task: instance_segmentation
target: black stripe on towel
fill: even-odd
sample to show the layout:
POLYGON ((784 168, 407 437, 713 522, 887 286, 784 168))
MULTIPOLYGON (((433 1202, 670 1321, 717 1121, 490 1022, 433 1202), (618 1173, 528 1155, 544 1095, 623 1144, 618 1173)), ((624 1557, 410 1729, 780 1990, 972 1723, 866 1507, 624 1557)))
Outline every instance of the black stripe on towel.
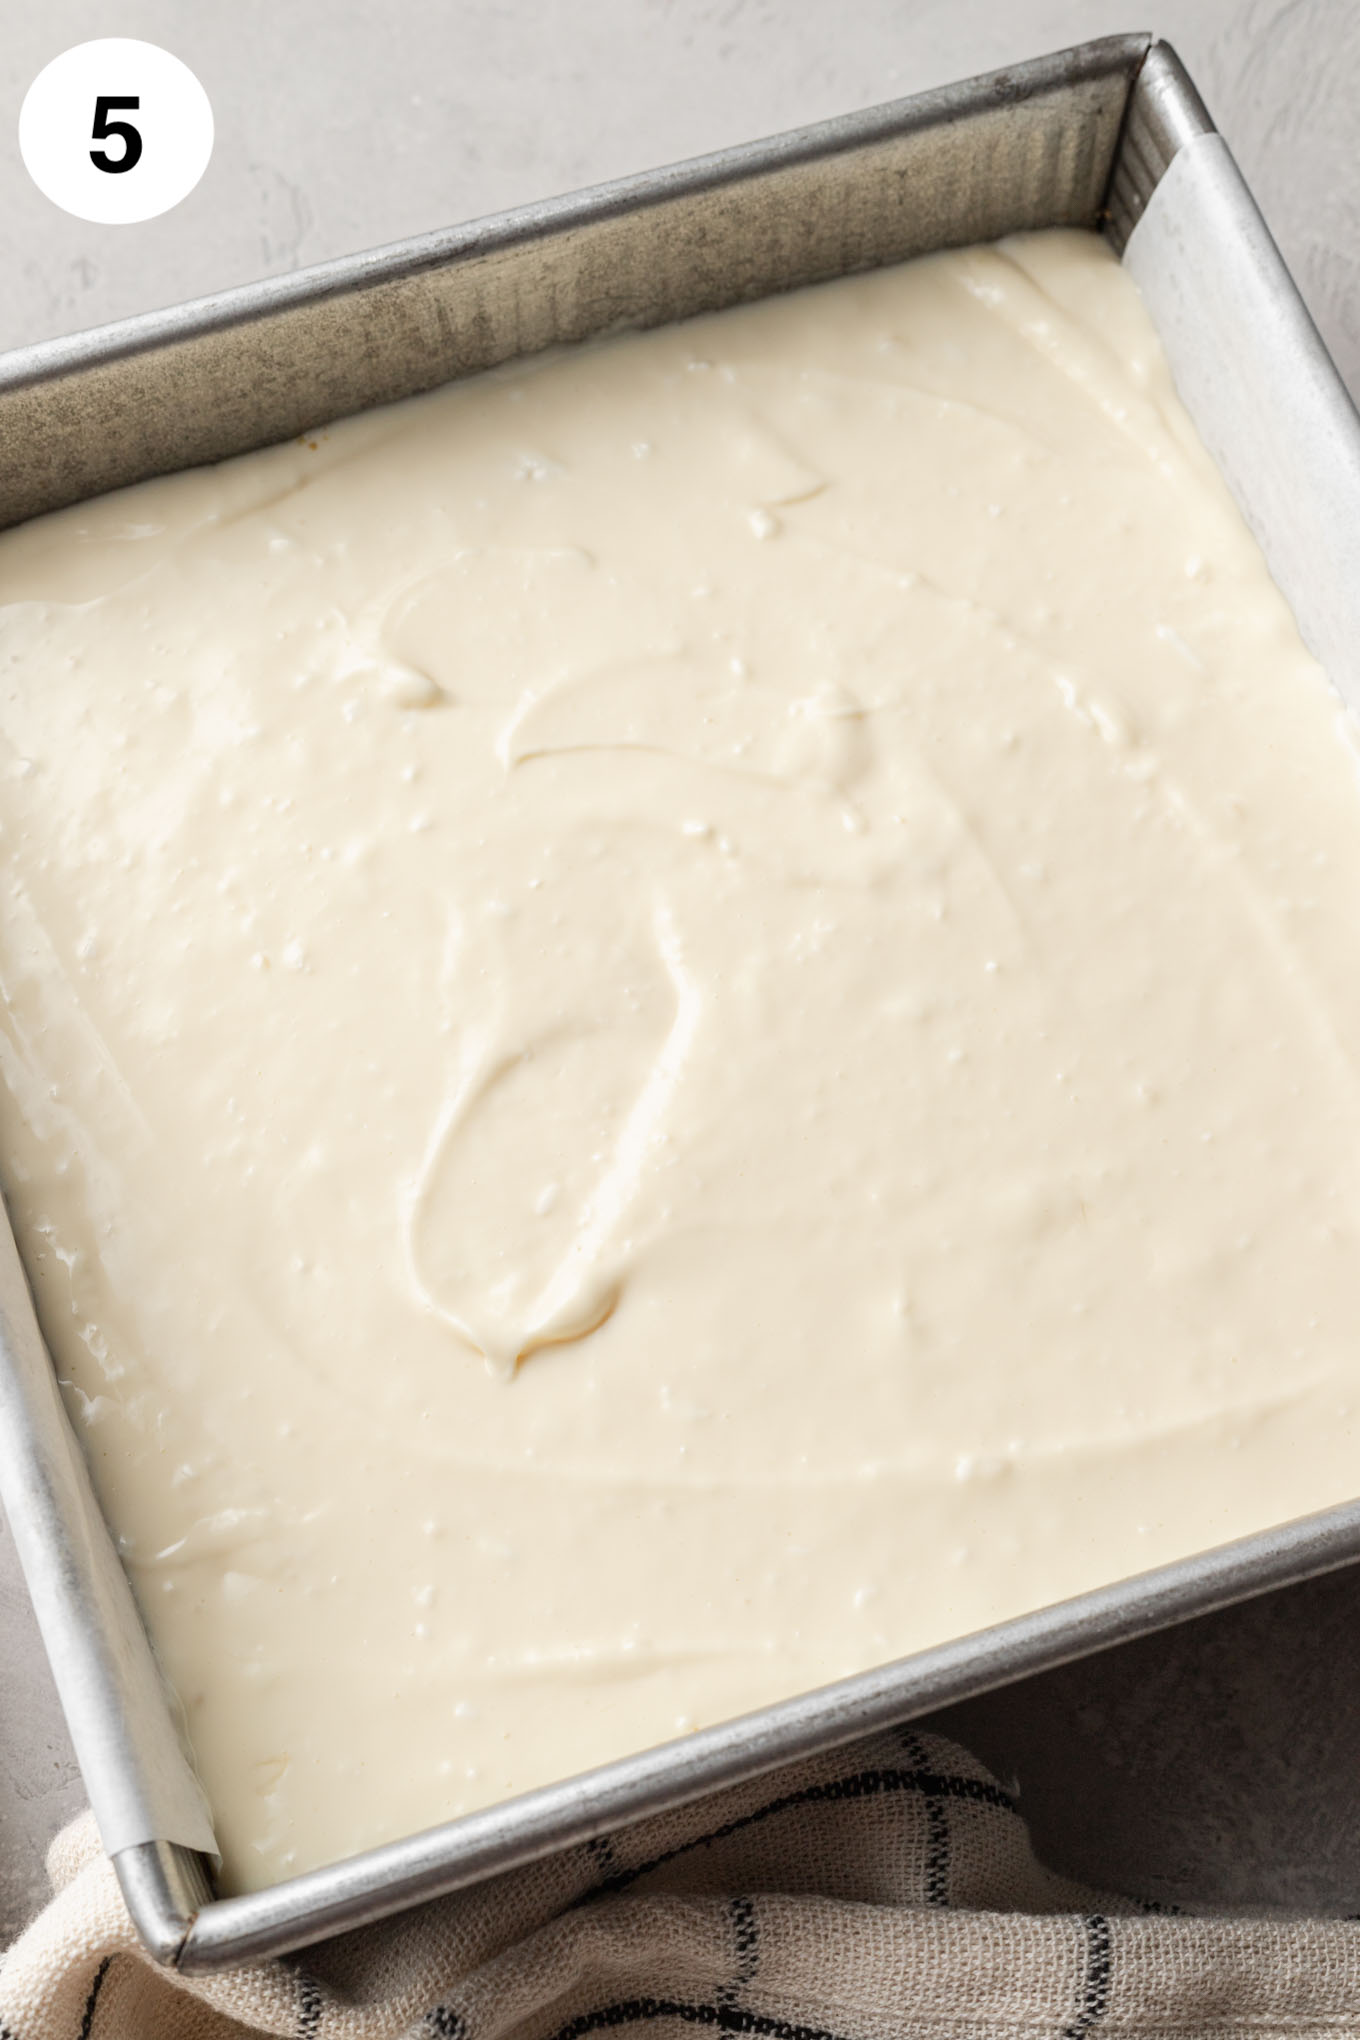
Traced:
POLYGON ((1085 2040, 1090 2031, 1103 2017, 1108 2007, 1111 1983, 1111 1933, 1109 1919, 1095 1913, 1084 1920, 1086 1939, 1086 1961, 1075 2018, 1064 2030, 1062 2040, 1085 2040))
MULTIPOLYGON (((945 1908, 949 1902, 951 1840, 948 1799, 941 1795, 927 1792, 923 1795, 927 1829, 923 1895, 928 1906, 945 1908)), ((900 1741, 910 1761, 923 1776, 928 1772, 928 1754, 919 1737, 908 1728, 901 1732, 900 1741)))
POLYGON ((299 1996, 299 2017, 297 2031, 297 2040, 312 2040, 319 2029, 323 2008, 323 1997, 319 1985, 310 1977, 300 1970, 297 1977, 299 1996))
POLYGON ((94 1977, 86 2002, 79 2031, 79 2040, 90 2040, 97 2004, 112 1963, 112 1956, 106 1956, 100 1965, 94 1977))
POLYGON ((432 2034, 439 2036, 439 2040, 466 2040, 467 2028, 463 2017, 447 2007, 438 2007, 426 2016, 426 2022, 432 2034))
POLYGON ((922 1769, 905 1770, 892 1767, 877 1767, 850 1776, 807 1787, 772 1800, 756 1810, 661 1853, 639 1865, 603 1880, 589 1896, 594 1897, 621 1889, 676 1858, 728 1838, 745 1829, 796 1807, 857 1801, 892 1792, 914 1793, 941 1800, 952 1799, 993 1806, 1011 1813, 1017 1811, 1013 1797, 992 1782, 922 1769))
POLYGON ((576 2018, 558 2030, 551 2040, 585 2040, 588 2035, 668 2018, 699 2027, 744 2035, 759 2036, 759 2040, 844 2040, 844 2036, 819 2028, 809 2027, 751 2012, 735 2006, 652 1998, 640 1998, 613 2003, 576 2018))
POLYGON ((754 1978, 759 1965, 759 1929, 753 1900, 746 1896, 734 1896, 729 1904, 728 1915, 733 1932, 736 1960, 735 1969, 730 1981, 714 1994, 717 2005, 735 2005, 742 1993, 754 1978))

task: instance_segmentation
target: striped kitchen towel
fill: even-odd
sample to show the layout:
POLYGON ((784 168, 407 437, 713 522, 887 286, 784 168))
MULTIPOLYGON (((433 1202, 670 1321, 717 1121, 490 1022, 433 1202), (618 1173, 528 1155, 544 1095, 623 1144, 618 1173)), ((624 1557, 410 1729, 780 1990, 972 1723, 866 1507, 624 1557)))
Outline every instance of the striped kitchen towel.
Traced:
POLYGON ((0 1964, 0 2040, 247 2040, 256 2034, 337 2040, 679 2040, 707 2031, 781 2040, 1088 2040, 1297 2035, 1360 2036, 1360 1924, 1298 1918, 1174 1917, 1069 1883, 1040 1866, 1009 1792, 962 1750, 940 1738, 904 1728, 849 1747, 286 1960, 203 1978, 178 1978, 144 1959, 87 1815, 62 1833, 50 1854, 54 1899, 0 1964))

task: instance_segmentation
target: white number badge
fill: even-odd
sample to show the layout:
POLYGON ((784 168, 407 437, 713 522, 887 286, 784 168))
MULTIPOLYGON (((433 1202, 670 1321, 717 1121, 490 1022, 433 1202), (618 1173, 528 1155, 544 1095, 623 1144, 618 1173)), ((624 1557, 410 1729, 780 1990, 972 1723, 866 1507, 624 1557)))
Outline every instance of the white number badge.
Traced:
POLYGON ((87 42, 67 50, 42 69, 25 96, 19 119, 19 147, 31 178, 50 200, 75 217, 102 224, 129 224, 154 218, 178 204, 199 183, 212 153, 214 129, 210 102, 199 80, 183 62, 158 46, 139 40, 112 38, 87 42))

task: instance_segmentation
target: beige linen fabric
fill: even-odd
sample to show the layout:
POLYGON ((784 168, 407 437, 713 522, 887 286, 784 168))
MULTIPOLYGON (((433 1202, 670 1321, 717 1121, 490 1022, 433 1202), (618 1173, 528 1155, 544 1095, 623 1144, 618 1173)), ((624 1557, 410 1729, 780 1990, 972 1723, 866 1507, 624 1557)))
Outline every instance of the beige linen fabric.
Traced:
POLYGON ((54 1900, 0 1964, 0 2040, 229 2040, 229 2036, 278 2035, 303 2040, 623 2040, 692 2040, 705 2031, 772 2040, 1026 2040, 1104 2040, 1104 2036, 1360 2035, 1360 1923, 1330 1921, 1171 1917, 1070 1884, 1037 1864, 1011 1797, 972 1757, 943 1739, 904 1729, 871 1739, 324 1946, 298 1959, 189 1980, 158 1970, 143 1958, 88 1815, 66 1830, 50 1852, 54 1900))

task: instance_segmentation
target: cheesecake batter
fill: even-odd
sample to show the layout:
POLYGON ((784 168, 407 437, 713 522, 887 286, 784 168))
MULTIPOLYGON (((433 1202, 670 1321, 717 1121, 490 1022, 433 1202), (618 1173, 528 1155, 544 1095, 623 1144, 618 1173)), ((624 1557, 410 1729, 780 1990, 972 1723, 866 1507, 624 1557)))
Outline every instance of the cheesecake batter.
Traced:
POLYGON ((233 1889, 256 1886, 779 1697, 1353 1494, 1360 1486, 1360 789, 1335 702, 1185 415, 1134 287, 1095 237, 1056 232, 957 253, 515 367, 217 468, 160 480, 37 522, 0 540, 3 1180, 59 1371, 158 1648, 182 1698, 233 1889))

